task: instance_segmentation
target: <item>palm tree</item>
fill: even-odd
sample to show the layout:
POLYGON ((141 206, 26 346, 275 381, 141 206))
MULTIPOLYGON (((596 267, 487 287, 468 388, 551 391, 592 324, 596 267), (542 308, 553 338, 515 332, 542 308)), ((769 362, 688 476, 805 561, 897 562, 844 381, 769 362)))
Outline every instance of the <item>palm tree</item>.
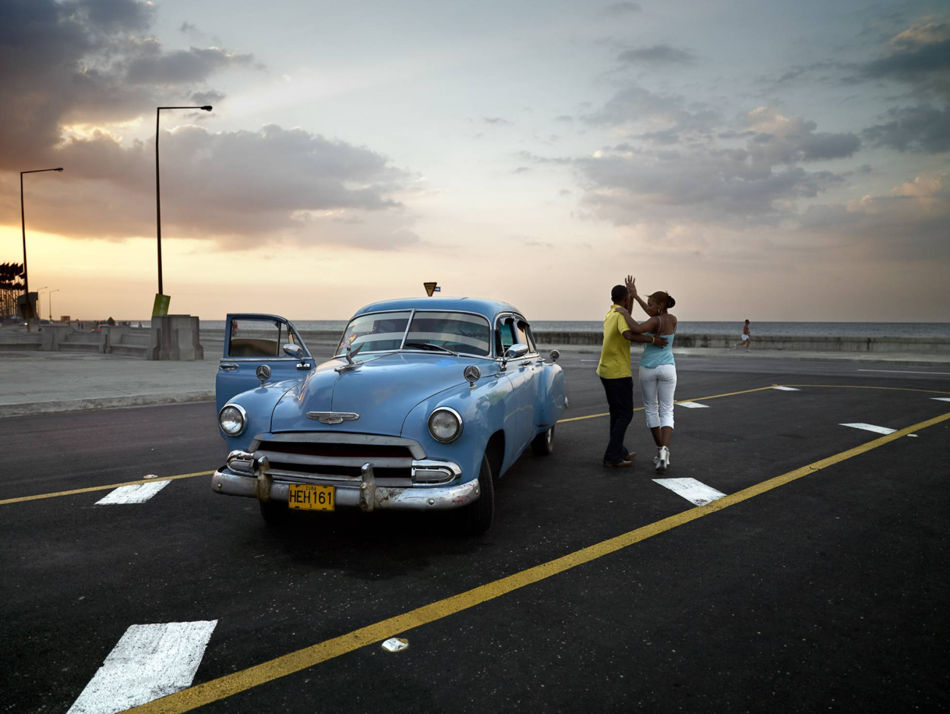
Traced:
POLYGON ((23 277, 23 265, 16 263, 1 263, 0 268, 0 318, 5 318, 15 316, 17 299, 24 289, 24 284, 18 280, 23 277))

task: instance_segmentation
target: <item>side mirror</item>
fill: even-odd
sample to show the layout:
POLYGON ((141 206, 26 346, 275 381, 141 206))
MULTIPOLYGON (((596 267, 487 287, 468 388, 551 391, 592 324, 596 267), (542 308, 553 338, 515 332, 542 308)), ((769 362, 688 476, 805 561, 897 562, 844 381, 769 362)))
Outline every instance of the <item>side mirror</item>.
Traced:
POLYGON ((560 355, 559 351, 555 349, 550 352, 550 359, 552 363, 556 363, 560 356, 560 355))
POLYGON ((506 351, 502 360, 501 367, 502 371, 506 369, 507 362, 512 359, 517 359, 523 357, 529 352, 529 346, 521 343, 516 343, 509 347, 506 351))
POLYGON ((303 360, 305 356, 305 352, 301 346, 293 343, 286 343, 282 348, 284 353, 299 360, 303 360))

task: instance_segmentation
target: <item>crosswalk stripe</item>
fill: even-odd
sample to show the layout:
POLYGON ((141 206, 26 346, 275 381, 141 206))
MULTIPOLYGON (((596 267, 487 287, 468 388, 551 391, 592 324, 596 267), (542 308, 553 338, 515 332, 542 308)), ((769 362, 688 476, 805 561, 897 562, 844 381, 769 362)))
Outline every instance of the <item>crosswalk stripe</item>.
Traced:
POLYGON ((182 690, 191 685, 217 620, 203 621, 132 625, 127 630, 69 710, 67 714, 109 714, 120 712, 182 690))
POLYGON ((150 499, 168 485, 169 481, 156 481, 119 487, 98 501, 97 500, 96 505, 111 505, 144 503, 150 499))
POLYGON ((709 408, 708 405, 697 402, 691 401, 682 401, 680 402, 676 402, 676 405, 679 406, 689 408, 709 408))
POLYGON ((692 478, 669 478, 667 479, 653 479, 654 482, 674 492, 697 506, 703 506, 727 495, 692 478))
POLYGON ((895 430, 890 428, 864 423, 842 423, 839 425, 859 429, 872 432, 885 435, 893 433, 895 430))

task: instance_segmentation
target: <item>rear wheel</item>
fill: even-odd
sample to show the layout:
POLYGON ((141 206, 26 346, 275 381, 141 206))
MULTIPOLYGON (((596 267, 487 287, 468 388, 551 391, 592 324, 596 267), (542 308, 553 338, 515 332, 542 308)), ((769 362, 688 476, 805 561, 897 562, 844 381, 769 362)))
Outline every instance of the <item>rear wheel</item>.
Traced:
POLYGON ((535 437, 531 443, 531 448, 533 453, 540 456, 549 455, 553 452, 554 434, 555 427, 553 426, 535 437))
POLYGON ((487 455, 483 456, 478 478, 480 495, 477 500, 463 507, 460 514, 461 518, 460 529, 464 535, 480 535, 488 530, 493 520, 494 503, 492 471, 487 455))

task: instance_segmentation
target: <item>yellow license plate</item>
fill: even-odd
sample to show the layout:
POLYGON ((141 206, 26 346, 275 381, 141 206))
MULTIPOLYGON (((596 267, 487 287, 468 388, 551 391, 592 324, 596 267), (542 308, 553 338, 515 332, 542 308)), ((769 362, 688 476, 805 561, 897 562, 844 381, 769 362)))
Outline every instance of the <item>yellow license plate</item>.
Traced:
POLYGON ((289 484, 288 505, 290 509, 330 511, 335 510, 335 486, 302 484, 289 484))

